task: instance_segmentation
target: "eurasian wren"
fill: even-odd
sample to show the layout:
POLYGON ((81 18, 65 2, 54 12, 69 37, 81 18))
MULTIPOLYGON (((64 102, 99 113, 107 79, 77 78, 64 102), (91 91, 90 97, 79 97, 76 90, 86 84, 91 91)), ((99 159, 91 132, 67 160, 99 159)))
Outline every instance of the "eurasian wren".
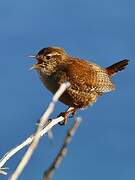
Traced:
POLYGON ((73 57, 67 54, 63 48, 55 47, 49 47, 41 49, 35 57, 38 61, 37 64, 33 65, 33 67, 37 70, 39 74, 41 79, 46 87, 53 93, 55 93, 61 84, 65 82, 65 81, 69 81, 71 85, 64 93, 59 100, 70 107, 72 107, 70 111, 65 112, 65 119, 64 123, 66 123, 67 117, 69 113, 72 113, 78 109, 83 108, 85 108, 93 104, 97 99, 97 97, 102 95, 113 90, 115 90, 115 86, 112 82, 111 80, 113 75, 114 75, 119 71, 123 70, 126 66, 129 60, 125 59, 106 68, 103 68, 96 64, 79 58, 73 57))

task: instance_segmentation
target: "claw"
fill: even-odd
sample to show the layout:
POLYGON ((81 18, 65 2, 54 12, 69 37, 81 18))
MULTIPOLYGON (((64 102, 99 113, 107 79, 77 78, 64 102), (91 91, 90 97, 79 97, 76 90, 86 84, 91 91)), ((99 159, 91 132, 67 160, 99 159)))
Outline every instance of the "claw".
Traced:
POLYGON ((74 107, 70 108, 66 111, 65 112, 61 112, 58 116, 59 118, 61 116, 65 119, 63 121, 58 124, 62 125, 66 125, 68 121, 68 118, 71 113, 72 117, 74 116, 76 112, 76 108, 72 108, 74 107))

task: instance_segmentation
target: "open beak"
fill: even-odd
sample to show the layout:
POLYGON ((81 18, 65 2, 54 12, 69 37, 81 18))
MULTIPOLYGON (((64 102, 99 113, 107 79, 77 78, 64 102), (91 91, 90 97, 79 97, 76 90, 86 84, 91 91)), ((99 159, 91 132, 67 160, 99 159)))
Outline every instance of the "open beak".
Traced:
POLYGON ((32 65, 32 68, 31 66, 29 70, 38 69, 42 68, 41 67, 41 64, 37 63, 37 64, 32 65))
MULTIPOLYGON (((31 66, 29 70, 38 69, 41 67, 41 64, 38 63, 33 65, 32 64, 32 68, 31 66)), ((36 55, 29 55, 31 56, 27 56, 30 58, 36 58, 36 55)))
POLYGON ((27 57, 32 58, 36 58, 36 55, 30 55, 27 57))

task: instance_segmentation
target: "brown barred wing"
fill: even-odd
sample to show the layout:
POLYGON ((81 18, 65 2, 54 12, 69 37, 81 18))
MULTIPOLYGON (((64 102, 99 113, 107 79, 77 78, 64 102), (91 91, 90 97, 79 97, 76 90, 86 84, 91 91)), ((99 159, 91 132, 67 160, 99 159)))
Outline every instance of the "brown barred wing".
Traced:
POLYGON ((115 88, 114 84, 112 83, 110 78, 109 76, 104 69, 97 65, 93 63, 77 59, 73 58, 71 63, 68 64, 68 67, 66 67, 66 73, 68 81, 71 83, 71 87, 72 89, 80 91, 89 93, 93 92, 104 93, 114 90, 115 88), (79 67, 81 68, 78 68, 79 67))

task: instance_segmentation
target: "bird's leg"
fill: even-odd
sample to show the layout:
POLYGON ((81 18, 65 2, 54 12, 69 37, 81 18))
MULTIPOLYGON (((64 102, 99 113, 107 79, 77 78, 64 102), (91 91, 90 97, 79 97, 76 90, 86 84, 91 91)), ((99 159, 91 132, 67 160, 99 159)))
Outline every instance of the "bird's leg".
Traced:
POLYGON ((63 122, 58 123, 61 125, 66 125, 68 120, 69 115, 72 114, 72 116, 74 116, 77 110, 76 108, 72 107, 68 108, 67 111, 63 112, 61 112, 58 116, 58 117, 61 116, 64 118, 63 122))

